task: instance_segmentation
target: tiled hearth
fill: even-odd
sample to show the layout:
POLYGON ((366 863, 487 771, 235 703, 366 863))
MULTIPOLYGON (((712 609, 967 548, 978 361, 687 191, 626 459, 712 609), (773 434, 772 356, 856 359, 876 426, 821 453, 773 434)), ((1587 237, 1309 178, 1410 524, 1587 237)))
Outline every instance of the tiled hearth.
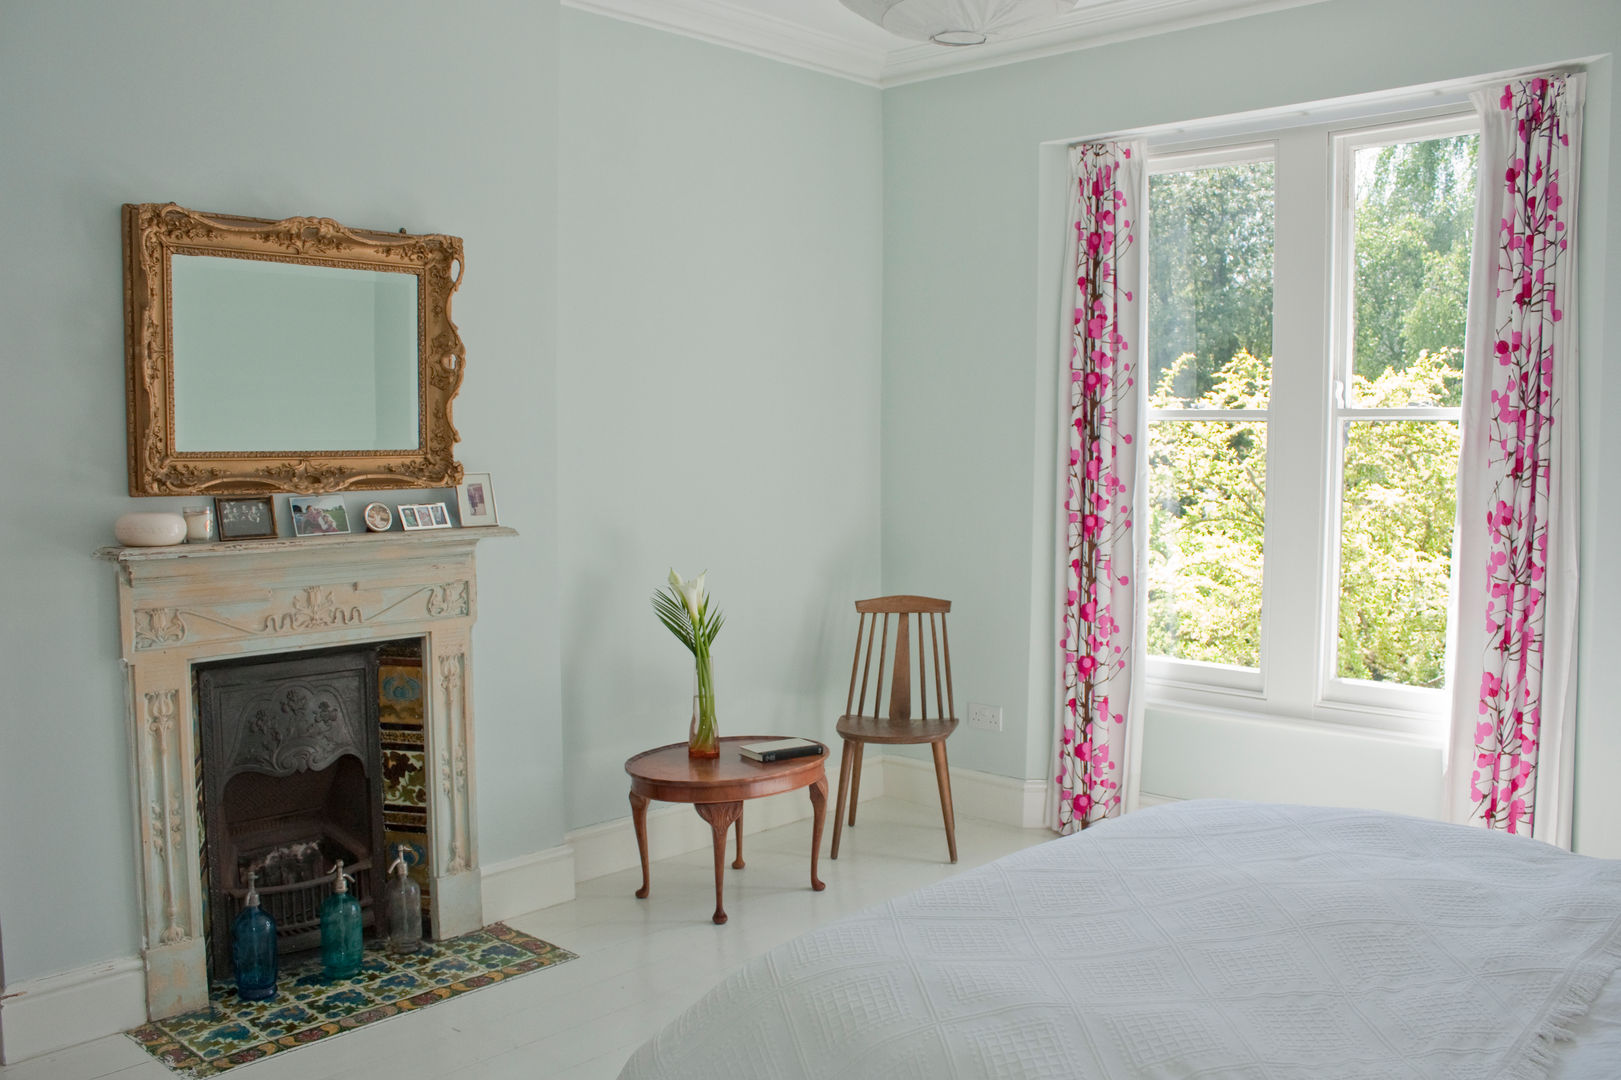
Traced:
POLYGON ((475 543, 513 532, 506 527, 411 534, 373 534, 156 548, 108 548, 97 554, 118 566, 122 650, 127 680, 148 1013, 153 1020, 201 1008, 208 1000, 203 877, 199 851, 203 828, 197 804, 198 754, 192 666, 221 659, 409 639, 421 640, 422 732, 432 931, 438 938, 461 935, 483 925, 475 817, 471 632, 476 612, 475 543))

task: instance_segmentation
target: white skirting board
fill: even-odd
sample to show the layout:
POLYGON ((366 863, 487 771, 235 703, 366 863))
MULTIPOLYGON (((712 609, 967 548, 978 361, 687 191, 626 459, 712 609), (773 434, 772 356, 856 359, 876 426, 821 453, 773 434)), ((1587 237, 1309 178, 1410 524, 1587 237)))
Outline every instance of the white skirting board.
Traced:
POLYGON ((143 962, 136 956, 95 963, 65 972, 9 984, 0 991, 0 1062, 9 1065, 143 1024, 147 1020, 146 986, 143 962))
POLYGON ((574 848, 566 844, 481 868, 483 916, 486 923, 500 922, 525 913, 573 900, 575 893, 576 869, 574 848))
MULTIPOLYGON (((1041 827, 1044 823, 1045 780, 1012 778, 951 766, 950 775, 954 814, 1028 828, 1041 827)), ((932 760, 887 755, 884 761, 885 791, 888 796, 924 805, 939 806, 939 793, 932 760)))

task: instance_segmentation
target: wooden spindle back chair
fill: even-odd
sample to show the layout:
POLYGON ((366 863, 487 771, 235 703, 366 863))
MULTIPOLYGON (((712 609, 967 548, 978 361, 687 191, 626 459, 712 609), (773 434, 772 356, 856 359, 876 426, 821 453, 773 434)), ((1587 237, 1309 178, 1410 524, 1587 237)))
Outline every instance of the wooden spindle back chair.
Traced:
POLYGON ((836 724, 843 743, 835 821, 830 857, 837 859, 848 800, 848 825, 855 827, 864 745, 869 744, 931 744, 951 862, 957 862, 952 803, 945 740, 957 726, 952 687, 949 642, 946 623, 951 601, 911 595, 897 595, 857 601, 858 632, 845 711, 836 724))

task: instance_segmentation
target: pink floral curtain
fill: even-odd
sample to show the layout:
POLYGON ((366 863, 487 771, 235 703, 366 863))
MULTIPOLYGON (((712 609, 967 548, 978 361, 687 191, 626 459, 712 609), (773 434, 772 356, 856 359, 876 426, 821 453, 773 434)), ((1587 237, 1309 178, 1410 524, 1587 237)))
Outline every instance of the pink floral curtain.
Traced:
POLYGON ((1101 142, 1078 145, 1071 150, 1072 227, 1066 260, 1074 303, 1066 303, 1061 398, 1069 403, 1061 521, 1067 523, 1060 648, 1063 695, 1056 749, 1056 789, 1050 823, 1061 832, 1072 832, 1124 810, 1128 772, 1132 765, 1133 708, 1140 699, 1138 592, 1141 533, 1133 525, 1143 494, 1138 466, 1139 437, 1145 428, 1145 399, 1138 375, 1144 335, 1143 224, 1148 192, 1142 143, 1101 142))
POLYGON ((1476 93, 1474 102, 1483 119, 1477 218, 1468 315, 1454 590, 1456 602, 1452 728, 1448 783, 1454 818, 1570 846, 1571 833, 1578 517, 1577 463, 1576 219, 1583 76, 1530 77, 1476 93))

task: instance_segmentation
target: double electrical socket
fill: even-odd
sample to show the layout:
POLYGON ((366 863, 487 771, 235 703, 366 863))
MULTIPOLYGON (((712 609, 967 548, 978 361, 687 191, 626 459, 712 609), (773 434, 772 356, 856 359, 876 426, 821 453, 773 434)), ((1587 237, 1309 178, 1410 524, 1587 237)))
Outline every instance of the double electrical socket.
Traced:
POLYGON ((975 703, 968 703, 967 721, 968 727, 988 731, 999 732, 1003 731, 1002 707, 975 703))

